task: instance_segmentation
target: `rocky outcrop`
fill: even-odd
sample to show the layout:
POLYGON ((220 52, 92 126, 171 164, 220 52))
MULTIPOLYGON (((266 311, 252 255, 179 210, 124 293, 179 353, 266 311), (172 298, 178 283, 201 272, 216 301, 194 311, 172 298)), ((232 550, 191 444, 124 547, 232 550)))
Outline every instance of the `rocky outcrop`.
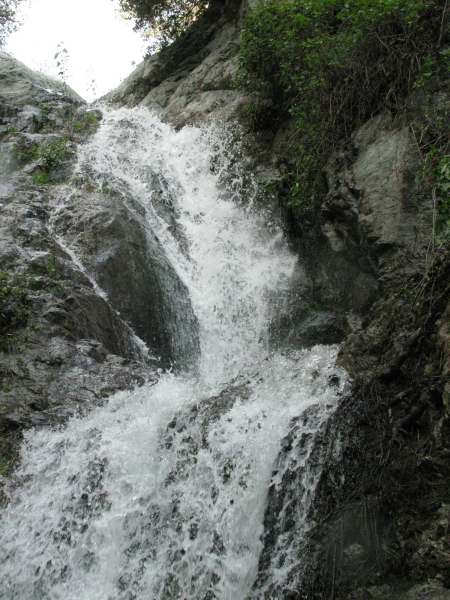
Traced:
POLYGON ((53 102, 63 99, 67 102, 79 104, 84 104, 83 100, 77 93, 62 82, 43 74, 33 71, 6 53, 0 51, 0 102, 2 106, 2 111, 10 111, 15 112, 26 107, 36 106, 41 102, 53 102))
POLYGON ((207 119, 227 121, 235 117, 246 98, 236 89, 235 82, 239 36, 238 24, 242 8, 237 0, 214 0, 206 12, 187 32, 168 47, 146 58, 118 88, 105 96, 104 100, 117 104, 131 106, 142 105, 157 111, 164 118, 179 127, 187 123, 203 122, 207 119))
MULTIPOLYGON (((70 415, 88 409, 116 391, 130 388, 156 379, 157 370, 173 364, 179 354, 169 322, 178 308, 175 301, 167 302, 167 296, 178 296, 187 315, 192 311, 183 286, 164 256, 156 238, 150 243, 138 210, 134 209, 127 194, 99 188, 87 175, 72 177, 78 145, 84 143, 96 129, 102 116, 100 111, 88 109, 80 97, 67 87, 29 69, 8 55, 0 52, 0 116, 0 409, 0 468, 3 473, 12 465, 21 428, 62 422, 70 415), (136 339, 135 330, 149 347, 136 339)), ((195 360, 198 342, 195 333, 195 319, 190 320, 190 359, 195 360)))
POLYGON ((312 515, 317 524, 310 536, 306 574, 294 598, 380 598, 404 600, 416 597, 439 599, 448 597, 450 551, 447 540, 449 480, 450 424, 448 412, 448 349, 447 322, 449 299, 449 249, 447 241, 437 240, 434 233, 435 208, 432 190, 418 184, 422 160, 412 133, 422 118, 418 100, 413 95, 408 104, 415 107, 407 116, 396 120, 386 112, 370 120, 330 159, 326 172, 329 193, 322 206, 320 230, 302 230, 294 240, 301 250, 312 240, 312 247, 322 244, 318 260, 313 255, 306 264, 311 277, 320 272, 321 289, 316 292, 325 305, 332 300, 360 315, 363 319, 343 341, 338 360, 354 378, 353 395, 343 414, 338 411, 329 436, 338 440, 342 453, 337 465, 332 457, 323 472, 312 515), (342 265, 362 287, 363 303, 357 304, 352 287, 336 282, 336 264, 342 265))
POLYGON ((1 310, 0 361, 0 428, 2 439, 0 447, 2 473, 12 464, 20 431, 23 427, 59 422, 71 414, 90 406, 119 389, 127 389, 153 376, 151 370, 141 362, 137 362, 138 353, 128 328, 108 303, 95 292, 93 284, 58 242, 50 228, 51 203, 58 191, 58 186, 49 185, 68 177, 74 157, 74 142, 63 135, 67 119, 72 123, 82 122, 87 113, 83 101, 71 89, 31 70, 2 52, 0 58, 0 108, 2 117, 0 147, 0 231, 1 310))
MULTIPOLYGON (((122 184, 116 187, 110 182, 102 188, 90 180, 88 173, 78 174, 74 187, 65 190, 64 199, 59 201, 52 219, 53 230, 56 235, 62 237, 74 253, 81 258, 83 267, 91 274, 106 296, 109 303, 147 345, 160 367, 186 368, 195 364, 199 351, 197 324, 185 285, 181 281, 166 256, 157 237, 148 229, 142 209, 122 184)), ((151 187, 156 191, 156 178, 151 187)))

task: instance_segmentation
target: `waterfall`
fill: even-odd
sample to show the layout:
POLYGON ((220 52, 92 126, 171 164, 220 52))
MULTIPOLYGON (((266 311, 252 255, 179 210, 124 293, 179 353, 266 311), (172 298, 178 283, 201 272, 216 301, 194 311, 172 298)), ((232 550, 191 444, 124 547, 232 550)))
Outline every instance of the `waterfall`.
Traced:
MULTIPOLYGON (((283 308, 283 296, 289 289, 295 263, 280 229, 254 201, 257 188, 240 168, 230 170, 231 152, 226 138, 209 129, 190 127, 175 131, 144 109, 105 109, 102 127, 79 152, 77 173, 103 188, 126 189, 130 206, 150 235, 157 238, 181 281, 186 286, 198 326, 199 351, 190 369, 163 373, 159 381, 130 392, 118 393, 84 417, 72 418, 65 428, 32 430, 25 434, 20 465, 6 493, 10 501, 1 514, 0 581, 4 600, 174 600, 246 600, 257 584, 268 490, 281 445, 293 422, 308 411, 314 410, 314 427, 319 428, 335 410, 345 387, 345 374, 334 365, 337 348, 323 346, 284 353, 269 350, 269 325, 283 308)), ((308 431, 309 446, 302 453, 306 507, 297 517, 302 534, 308 530, 308 510, 317 480, 317 464, 310 472, 307 459, 314 442, 314 432, 308 431)), ((189 351, 188 332, 180 316, 171 330, 177 354, 189 351)), ((177 300, 167 291, 167 301, 178 311, 177 300)), ((287 575, 290 568, 285 559, 283 568, 287 575)), ((65 210, 63 198, 58 210, 65 210)))

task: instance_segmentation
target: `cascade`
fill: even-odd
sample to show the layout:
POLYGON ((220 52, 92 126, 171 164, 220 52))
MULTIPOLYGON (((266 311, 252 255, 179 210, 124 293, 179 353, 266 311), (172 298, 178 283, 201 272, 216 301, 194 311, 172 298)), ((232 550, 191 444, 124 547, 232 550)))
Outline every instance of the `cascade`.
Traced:
MULTIPOLYGON (((288 248, 280 228, 253 202, 257 187, 237 169, 229 169, 232 158, 226 139, 211 128, 188 127, 176 132, 144 109, 105 109, 101 128, 79 151, 77 173, 102 187, 126 189, 131 207, 150 235, 158 239, 174 269, 187 289, 198 329, 199 351, 191 360, 183 360, 183 353, 193 352, 183 315, 177 315, 171 331, 176 356, 184 367, 162 373, 159 381, 130 392, 120 392, 82 417, 72 418, 64 428, 27 431, 23 445, 21 461, 7 494, 9 501, 1 516, 0 578, 3 600, 172 600, 241 600, 265 597, 258 589, 258 568, 269 485, 278 483, 272 472, 283 441, 294 420, 307 439, 298 460, 303 470, 304 510, 297 516, 298 536, 304 535, 310 526, 307 517, 321 465, 308 465, 316 433, 333 413, 346 386, 345 374, 334 365, 337 348, 322 346, 283 353, 269 348, 269 324, 283 309, 296 261, 288 248), (312 418, 297 420, 307 412, 312 418)), ((284 549, 283 568, 278 565, 272 577, 281 588, 297 558, 284 549)), ((167 290, 166 301, 174 304, 169 314, 176 314, 183 306, 167 290)), ((62 213, 71 189, 66 189, 54 211, 62 213)))

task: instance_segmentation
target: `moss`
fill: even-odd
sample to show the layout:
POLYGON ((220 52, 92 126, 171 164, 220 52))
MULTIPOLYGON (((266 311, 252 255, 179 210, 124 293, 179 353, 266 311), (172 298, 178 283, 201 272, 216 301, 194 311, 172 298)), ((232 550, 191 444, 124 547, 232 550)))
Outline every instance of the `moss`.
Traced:
POLYGON ((52 179, 49 174, 44 171, 38 170, 39 171, 35 171, 32 175, 33 181, 37 184, 53 184, 55 183, 52 179))
POLYGON ((10 465, 12 460, 8 457, 0 455, 0 476, 2 476, 6 474, 9 470, 10 465))
POLYGON ((21 149, 18 145, 14 145, 13 149, 13 153, 21 164, 27 164, 37 159, 39 155, 39 148, 38 144, 33 144, 26 149, 21 149))

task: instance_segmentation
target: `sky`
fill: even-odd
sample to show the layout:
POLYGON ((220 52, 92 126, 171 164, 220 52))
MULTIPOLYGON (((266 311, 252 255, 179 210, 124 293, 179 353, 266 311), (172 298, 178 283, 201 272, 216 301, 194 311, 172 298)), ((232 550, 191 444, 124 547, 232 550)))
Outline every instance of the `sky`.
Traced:
POLYGON ((66 72, 66 82, 81 96, 89 102, 118 86, 121 81, 133 71, 135 65, 141 61, 147 45, 139 34, 132 31, 133 23, 122 18, 117 12, 118 0, 26 0, 22 3, 20 18, 23 24, 17 31, 9 37, 3 49, 31 68, 59 78, 58 73, 63 67, 66 72), (59 57, 65 57, 65 64, 58 67, 55 55, 60 50, 59 57))

